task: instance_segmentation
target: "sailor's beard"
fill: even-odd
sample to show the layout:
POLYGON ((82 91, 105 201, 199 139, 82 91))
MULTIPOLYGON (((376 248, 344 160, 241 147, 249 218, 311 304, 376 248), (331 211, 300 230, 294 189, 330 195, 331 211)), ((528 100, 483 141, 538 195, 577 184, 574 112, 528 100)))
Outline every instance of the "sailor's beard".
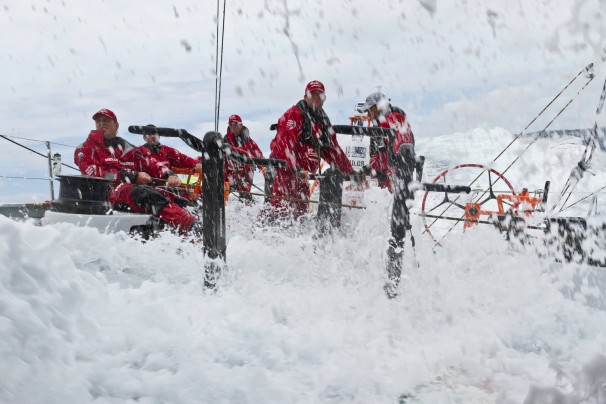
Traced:
POLYGON ((108 139, 112 139, 116 137, 117 135, 117 131, 112 131, 111 129, 107 128, 102 128, 103 133, 105 138, 108 139))

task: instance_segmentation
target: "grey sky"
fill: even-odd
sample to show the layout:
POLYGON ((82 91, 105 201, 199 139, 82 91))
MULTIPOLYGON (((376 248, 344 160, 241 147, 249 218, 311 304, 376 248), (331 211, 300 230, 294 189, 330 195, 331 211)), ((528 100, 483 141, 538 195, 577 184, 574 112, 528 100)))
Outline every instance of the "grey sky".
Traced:
MULTIPOLYGON (((239 113, 264 151, 274 135, 267 129, 286 109, 300 99, 306 82, 316 78, 326 84, 328 98, 325 106, 334 123, 346 123, 355 103, 379 87, 399 106, 406 110, 417 140, 475 128, 500 126, 517 133, 584 65, 598 60, 606 38, 606 2, 597 0, 493 1, 378 0, 371 3, 357 0, 300 2, 268 0, 227 0, 221 103, 220 131, 224 132, 228 115, 239 113)), ((152 124, 185 128, 200 136, 213 129, 215 74, 216 2, 193 0, 165 2, 107 0, 103 1, 36 0, 27 2, 7 1, 0 6, 1 134, 53 141, 73 145, 80 143, 94 125, 90 115, 103 106, 115 110, 121 125, 120 134, 136 144, 141 140, 125 131, 128 124, 152 124)), ((586 127, 592 125, 601 79, 594 82, 553 126, 559 128, 586 127)), ((5 174, 45 176, 44 160, 19 150, 1 139, 5 152, 0 167, 5 174)), ((16 186, 0 179, 0 196, 16 186)), ((64 161, 72 164, 72 151, 64 150, 64 161)))

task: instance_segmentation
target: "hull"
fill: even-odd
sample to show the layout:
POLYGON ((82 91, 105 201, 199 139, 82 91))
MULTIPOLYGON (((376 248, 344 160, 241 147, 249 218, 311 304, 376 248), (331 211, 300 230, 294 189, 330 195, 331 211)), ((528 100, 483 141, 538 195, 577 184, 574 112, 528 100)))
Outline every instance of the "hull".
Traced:
POLYGON ((550 255, 555 256, 556 260, 563 262, 585 263, 594 266, 606 267, 606 217, 598 215, 587 218, 575 217, 553 218, 546 220, 547 226, 545 233, 545 244, 549 249, 550 255))
POLYGON ((44 214, 50 207, 50 203, 29 203, 25 204, 6 204, 0 205, 0 214, 14 219, 41 219, 44 215, 44 214))
POLYGON ((41 225, 68 223, 82 227, 93 227, 104 233, 124 232, 128 234, 139 234, 147 239, 163 227, 158 219, 148 214, 142 214, 113 210, 108 201, 108 197, 113 181, 104 179, 84 176, 58 176, 60 187, 59 198, 51 202, 50 210, 46 211, 41 220, 41 225))
POLYGON ((114 233, 122 231, 129 234, 134 234, 138 233, 146 237, 150 236, 162 228, 159 220, 151 215, 137 214, 126 212, 114 211, 110 214, 97 215, 93 214, 79 214, 51 211, 46 211, 41 221, 42 225, 46 225, 62 223, 68 223, 82 227, 93 227, 104 233, 114 233))

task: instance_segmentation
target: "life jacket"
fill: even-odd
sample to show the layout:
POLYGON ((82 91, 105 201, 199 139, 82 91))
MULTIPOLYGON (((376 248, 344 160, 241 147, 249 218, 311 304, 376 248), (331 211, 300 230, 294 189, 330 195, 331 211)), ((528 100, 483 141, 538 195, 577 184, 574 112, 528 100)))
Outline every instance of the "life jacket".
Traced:
POLYGON ((124 155, 131 150, 136 147, 124 139, 117 136, 111 139, 103 138, 103 143, 105 147, 109 149, 110 147, 119 150, 120 156, 124 155))
POLYGON ((145 147, 151 151, 154 154, 158 153, 162 147, 162 144, 152 145, 146 143, 142 146, 145 147))
POLYGON ((329 130, 332 126, 328 117, 322 108, 320 111, 315 111, 308 107, 308 106, 304 100, 300 100, 296 105, 301 112, 303 120, 302 129, 300 136, 300 141, 310 145, 316 149, 324 150, 330 148, 332 145, 331 136, 329 130), (315 136, 313 129, 313 124, 320 124, 322 129, 319 137, 315 136))
MULTIPOLYGON (((371 137, 370 142, 369 150, 369 154, 372 156, 380 151, 386 150, 387 144, 386 139, 375 137, 371 137)), ((405 112, 401 108, 394 106, 390 104, 385 112, 380 115, 386 116, 392 113, 398 113, 402 115, 406 116, 405 112)), ((375 119, 373 122, 373 126, 379 126, 379 119, 375 119)), ((413 138, 413 146, 414 144, 414 136, 413 138)))
MULTIPOLYGON (((241 148, 243 148, 249 141, 250 140, 250 136, 249 131, 247 127, 243 127, 238 135, 234 135, 234 134, 230 132, 234 141, 236 147, 241 148)), ((227 139, 228 135, 226 135, 227 139)))
MULTIPOLYGON (((386 116, 390 114, 391 113, 398 113, 403 115, 406 116, 406 113, 400 108, 396 106, 389 104, 389 105, 386 110, 387 111, 381 112, 380 116, 386 116)), ((373 125, 378 127, 380 122, 378 118, 372 121, 373 125)))

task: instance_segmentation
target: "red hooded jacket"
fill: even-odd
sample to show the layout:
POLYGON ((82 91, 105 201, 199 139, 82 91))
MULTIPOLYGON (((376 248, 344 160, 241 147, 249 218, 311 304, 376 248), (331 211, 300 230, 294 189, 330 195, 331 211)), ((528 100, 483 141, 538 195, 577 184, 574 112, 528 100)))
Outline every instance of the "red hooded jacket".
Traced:
POLYGON ((171 175, 176 175, 171 171, 173 167, 178 168, 186 168, 193 169, 199 161, 171 147, 163 145, 151 146, 145 144, 129 151, 124 157, 125 160, 133 162, 136 170, 141 171, 145 171, 153 177, 160 178, 166 178, 171 175))
POLYGON ((122 156, 134 148, 134 146, 125 140, 119 137, 109 140, 104 139, 103 130, 92 130, 89 135, 86 141, 77 147, 74 153, 74 161, 84 175, 111 179, 115 180, 116 184, 120 182, 135 182, 137 173, 133 162, 124 160, 122 156))
MULTIPOLYGON (((309 182, 297 176, 294 170, 301 169, 313 173, 318 171, 321 158, 344 174, 350 174, 354 171, 348 158, 339 145, 334 131, 331 126, 324 128, 321 123, 309 122, 309 133, 303 128, 308 126, 304 119, 301 107, 305 108, 302 100, 298 104, 287 110, 278 122, 277 133, 270 146, 273 158, 286 160, 288 167, 277 169, 274 181, 272 185, 272 194, 274 198, 269 199, 275 215, 282 216, 291 215, 296 218, 305 213, 310 196, 309 182)), ((327 119, 322 110, 320 112, 327 123, 327 119)))
MULTIPOLYGON (((286 111, 283 116, 279 119, 278 124, 276 137, 271 143, 271 150, 273 158, 286 160, 287 165, 291 169, 300 168, 314 174, 318 169, 320 164, 320 159, 323 159, 332 166, 338 169, 345 174, 353 173, 353 169, 349 160, 339 145, 337 139, 336 134, 331 128, 328 130, 330 134, 329 146, 319 150, 310 143, 302 142, 301 138, 303 127, 303 115, 301 109, 296 105, 286 111)), ((312 123, 312 135, 319 139, 322 134, 322 126, 316 123, 312 123)))
MULTIPOLYGON (((230 185, 239 190, 250 192, 251 186, 253 179, 253 166, 247 164, 239 163, 226 158, 225 167, 225 171, 224 175, 225 181, 229 181, 230 185)), ((242 127, 241 131, 238 135, 234 135, 228 127, 224 140, 228 144, 233 147, 244 151, 249 157, 256 158, 263 158, 263 154, 255 141, 251 138, 247 127, 242 127)))
MULTIPOLYGON (((402 110, 394 107, 391 112, 386 115, 379 118, 379 127, 395 129, 396 135, 392 147, 394 154, 398 152, 402 144, 414 144, 414 136, 405 114, 402 110)), ((392 171, 388 165, 388 155, 387 150, 383 149, 371 156, 369 166, 375 173, 380 173, 384 174, 379 181, 380 188, 388 188, 389 192, 393 192, 391 180, 392 171)))
MULTIPOLYGON (((151 208, 153 204, 145 199, 152 193, 158 193, 152 187, 136 185, 138 170, 133 162, 125 159, 125 155, 135 147, 120 137, 105 141, 102 130, 92 130, 85 142, 77 147, 74 154, 74 160, 83 175, 114 179, 114 185, 108 196, 108 201, 114 206, 126 205, 132 211, 136 213, 151 213, 183 232, 188 232, 195 220, 195 217, 179 206, 166 193, 162 193, 166 198, 158 212, 151 208), (133 195, 134 191, 137 196, 133 195)), ((150 169, 161 170, 160 165, 155 163, 155 160, 149 160, 150 169)))

